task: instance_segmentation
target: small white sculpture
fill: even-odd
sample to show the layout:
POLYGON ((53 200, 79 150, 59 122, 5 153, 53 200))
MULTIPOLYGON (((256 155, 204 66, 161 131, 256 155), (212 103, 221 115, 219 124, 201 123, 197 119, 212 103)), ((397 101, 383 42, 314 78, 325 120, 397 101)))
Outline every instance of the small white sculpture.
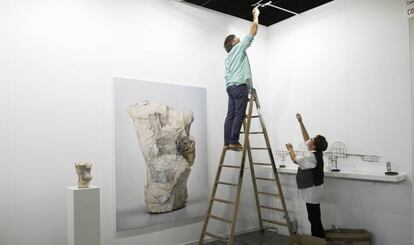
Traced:
POLYGON ((194 117, 192 111, 182 111, 170 106, 162 104, 144 101, 130 106, 128 112, 133 121, 137 135, 139 147, 143 155, 146 162, 147 172, 147 183, 145 186, 145 201, 149 211, 152 213, 162 213, 185 207, 188 195, 187 188, 187 182, 195 157, 195 141, 190 135, 190 127, 194 117))
POLYGON ((90 181, 92 180, 91 171, 92 164, 91 163, 78 161, 79 162, 75 162, 76 173, 78 174, 78 187, 81 188, 88 188, 89 186, 90 181))

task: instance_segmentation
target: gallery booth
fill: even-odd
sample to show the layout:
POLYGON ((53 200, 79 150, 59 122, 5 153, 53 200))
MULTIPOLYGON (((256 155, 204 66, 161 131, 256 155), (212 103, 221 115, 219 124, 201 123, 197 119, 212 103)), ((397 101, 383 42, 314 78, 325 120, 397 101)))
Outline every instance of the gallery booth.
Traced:
MULTIPOLYGON (((329 143, 324 155, 324 195, 320 204, 323 227, 328 231, 357 232, 365 244, 386 245, 413 245, 413 194, 412 190, 414 122, 413 64, 414 52, 414 2, 405 0, 262 1, 200 0, 185 1, 169 0, 64 0, 56 1, 0 0, 0 110, 2 117, 0 121, 0 245, 197 245, 204 230, 206 214, 220 219, 208 220, 208 232, 228 239, 234 233, 234 244, 317 244, 322 240, 312 240, 306 205, 299 195, 296 179, 298 167, 291 159, 285 144, 291 143, 298 156, 308 151, 295 116, 300 112, 311 136, 324 135, 329 143), (259 150, 245 155, 236 212, 225 202, 210 204, 211 199, 230 200, 236 197, 238 190, 230 185, 240 179, 240 169, 223 169, 219 181, 216 176, 222 158, 224 126, 228 103, 225 80, 225 60, 228 54, 222 45, 227 35, 234 34, 242 38, 248 34, 252 19, 252 9, 257 6, 261 11, 258 32, 247 52, 250 62, 254 92, 260 100, 260 108, 253 108, 249 132, 249 145, 259 150), (282 198, 272 196, 279 185, 283 191, 282 198), (250 157, 257 163, 253 175, 249 163, 250 157), (211 196, 217 182, 226 183, 211 196), (283 225, 262 220, 278 220, 288 223, 283 225), (260 181, 274 178, 275 170, 277 181, 260 181), (233 232, 229 220, 235 222, 233 232)), ((240 164, 241 152, 228 151, 225 160, 233 164, 240 164)), ((226 244, 211 236, 203 236, 203 244, 226 244)))

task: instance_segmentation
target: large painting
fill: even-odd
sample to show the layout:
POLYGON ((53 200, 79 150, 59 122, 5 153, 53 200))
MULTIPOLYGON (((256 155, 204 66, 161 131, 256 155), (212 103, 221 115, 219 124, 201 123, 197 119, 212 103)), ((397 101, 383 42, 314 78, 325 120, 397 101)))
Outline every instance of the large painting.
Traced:
POLYGON ((154 226, 167 223, 174 224, 181 223, 186 220, 190 221, 203 216, 206 210, 208 193, 207 186, 206 101, 206 88, 152 82, 120 78, 114 78, 115 169, 116 189, 116 227, 118 231, 154 226))

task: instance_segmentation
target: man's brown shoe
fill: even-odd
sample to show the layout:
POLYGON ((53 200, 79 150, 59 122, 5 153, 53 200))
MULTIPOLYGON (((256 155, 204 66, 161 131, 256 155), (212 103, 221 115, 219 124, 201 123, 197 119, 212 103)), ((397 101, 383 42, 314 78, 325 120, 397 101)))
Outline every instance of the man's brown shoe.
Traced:
POLYGON ((229 144, 229 149, 232 150, 237 151, 241 151, 243 150, 243 146, 239 143, 235 143, 237 144, 229 144))

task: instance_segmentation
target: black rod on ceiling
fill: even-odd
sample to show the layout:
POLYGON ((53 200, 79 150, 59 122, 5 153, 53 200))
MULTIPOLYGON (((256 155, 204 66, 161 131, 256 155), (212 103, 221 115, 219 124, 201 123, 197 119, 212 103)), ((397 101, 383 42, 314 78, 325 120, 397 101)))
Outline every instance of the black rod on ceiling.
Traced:
POLYGON ((253 6, 257 7, 261 7, 263 8, 269 6, 283 11, 296 15, 300 15, 297 13, 284 8, 277 6, 273 4, 272 5, 272 1, 267 1, 269 2, 261 3, 265 0, 260 0, 260 1, 252 5, 253 6))
POLYGON ((213 1, 214 0, 207 0, 207 1, 201 4, 200 6, 204 7, 205 6, 213 1))

